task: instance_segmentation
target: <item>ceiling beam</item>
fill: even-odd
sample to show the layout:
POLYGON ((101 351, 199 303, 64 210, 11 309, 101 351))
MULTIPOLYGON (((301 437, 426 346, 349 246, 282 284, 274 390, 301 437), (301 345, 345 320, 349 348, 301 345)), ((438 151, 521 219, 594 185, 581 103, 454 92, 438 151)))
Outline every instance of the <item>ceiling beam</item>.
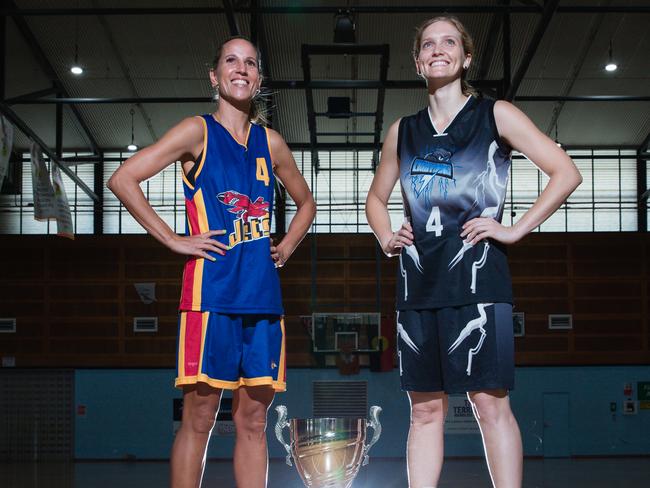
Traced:
POLYGON ((559 0, 548 0, 545 4, 541 19, 539 20, 534 33, 529 43, 519 66, 513 77, 510 85, 504 98, 508 101, 512 101, 515 97, 517 91, 534 56, 546 30, 558 6, 559 0))
POLYGON ((310 143, 312 168, 318 170, 318 154, 316 149, 317 141, 317 137, 316 120, 313 95, 313 87, 311 81, 311 70, 309 46, 305 44, 302 44, 301 49, 301 56, 306 100, 309 135, 310 143))
MULTIPOLYGON (((376 113, 373 142, 377 148, 373 157, 373 167, 376 167, 379 163, 379 151, 380 141, 383 124, 384 107, 386 86, 382 86, 378 91, 376 109, 376 113)), ((389 45, 384 43, 380 61, 380 74, 379 78, 383 85, 387 81, 389 62, 389 45)))
POLYGON ((646 153, 650 153, 650 133, 648 133, 644 140, 641 144, 638 149, 638 153, 641 154, 646 153))
POLYGON ((241 31, 238 24, 234 11, 232 3, 230 0, 223 0, 224 10, 229 28, 230 34, 232 36, 237 36, 241 35, 241 31))
MULTIPOLYGON (((569 82, 565 89, 562 90, 562 95, 565 96, 569 95, 586 60, 588 51, 589 51, 606 15, 600 13, 593 17, 589 31, 586 38, 582 44, 576 63, 573 67, 569 78, 569 82)), ((547 127, 546 134, 549 135, 553 129, 557 125, 560 114, 564 107, 566 101, 557 101, 554 108, 551 120, 547 127)), ((605 0, 608 5, 612 0, 605 0)))
MULTIPOLYGON (((115 56, 129 89, 134 97, 138 97, 138 91, 132 78, 131 78, 129 70, 114 37, 106 16, 99 15, 98 20, 102 27, 115 56)), ((135 103, 136 106, 148 129, 152 142, 156 142, 158 138, 149 115, 141 103, 135 103)))
MULTIPOLYGON (((512 39, 511 30, 511 22, 510 13, 506 12, 501 15, 502 19, 502 59, 503 71, 502 78, 503 84, 499 93, 502 97, 507 93, 510 88, 512 79, 512 54, 511 43, 512 39)), ((503 3, 509 4, 509 0, 503 0, 503 3)), ((479 77, 480 79, 485 77, 479 77)))
MULTIPOLYGON (((497 35, 492 34, 487 36, 487 40, 484 51, 481 54, 480 58, 481 60, 476 75, 478 79, 484 79, 487 75, 494 56, 494 54, 496 47, 497 35)), ((494 13, 491 18, 488 32, 495 33, 501 24, 503 19, 503 17, 496 13, 494 13)))
POLYGON ((7 105, 11 105, 22 100, 31 100, 40 98, 51 95, 56 95, 58 92, 58 88, 54 87, 38 90, 4 100, 7 105))
POLYGON ((20 130, 30 139, 39 145, 44 153, 73 181, 91 198, 95 201, 99 201, 99 197, 65 164, 61 160, 53 150, 47 146, 47 144, 6 104, 0 101, 0 112, 16 127, 20 130))
MULTIPOLYGON (((505 12, 516 13, 542 13, 543 7, 531 5, 459 5, 455 4, 443 5, 411 5, 389 6, 382 5, 352 6, 348 5, 330 6, 303 6, 299 4, 282 7, 274 7, 268 6, 256 8, 248 7, 234 7, 232 12, 250 14, 254 11, 265 14, 335 14, 341 11, 348 11, 353 14, 366 13, 394 14, 409 13, 501 13, 505 12)), ((0 15, 5 15, 13 17, 42 16, 117 15, 121 16, 132 15, 192 15, 225 14, 227 9, 219 7, 195 7, 185 8, 177 7, 167 8, 163 7, 145 8, 47 8, 15 9, 6 8, 0 9, 0 15)), ((557 11, 562 14, 625 13, 650 13, 650 5, 618 5, 612 6, 590 5, 571 5, 558 7, 557 11)))
MULTIPOLYGON (((46 75, 51 80, 58 91, 64 98, 68 98, 69 94, 60 80, 36 38, 27 24, 24 18, 20 16, 14 16, 14 21, 18 29, 30 48, 37 62, 46 75)), ((98 154, 101 152, 95 137, 84 120, 77 107, 71 104, 70 108, 88 140, 90 146, 94 153, 98 154)), ((13 0, 7 0, 6 4, 10 5, 9 11, 11 11, 17 8, 13 0)))
MULTIPOLYGON (((172 103, 209 103, 213 101, 211 97, 114 97, 98 98, 40 98, 14 101, 14 105, 33 105, 74 104, 78 105, 91 104, 122 104, 155 103, 161 104, 172 103)), ((552 95, 540 95, 538 96, 515 96, 514 100, 522 102, 551 102, 555 101, 572 102, 650 102, 650 95, 592 95, 574 96, 552 95)), ((312 82, 291 88, 307 89, 308 87, 315 88, 341 88, 345 89, 356 88, 369 88, 365 86, 343 86, 333 85, 328 82, 324 84, 317 82, 312 82)), ((389 86, 385 89, 398 89, 417 88, 410 86, 389 86)), ((354 113, 355 116, 374 116, 375 112, 354 113)), ((328 114, 322 112, 315 112, 314 116, 323 116, 328 114)), ((380 88, 380 85, 373 85, 374 88, 380 88)))

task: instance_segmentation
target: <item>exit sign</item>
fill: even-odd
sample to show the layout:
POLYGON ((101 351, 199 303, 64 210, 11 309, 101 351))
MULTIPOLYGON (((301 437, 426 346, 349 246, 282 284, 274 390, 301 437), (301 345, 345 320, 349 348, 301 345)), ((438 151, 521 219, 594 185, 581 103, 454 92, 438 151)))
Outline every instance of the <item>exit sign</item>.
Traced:
POLYGON ((638 396, 638 400, 641 401, 650 401, 650 382, 638 382, 637 386, 638 396))

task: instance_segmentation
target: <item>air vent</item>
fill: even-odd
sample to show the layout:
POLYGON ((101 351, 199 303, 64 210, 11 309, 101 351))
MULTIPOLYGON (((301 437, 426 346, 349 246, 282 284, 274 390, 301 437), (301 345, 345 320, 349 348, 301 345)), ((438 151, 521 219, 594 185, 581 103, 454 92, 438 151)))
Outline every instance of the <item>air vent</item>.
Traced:
POLYGON ((16 319, 14 318, 0 318, 0 333, 15 333, 16 331, 16 319))
POLYGON ((368 414, 367 393, 367 381, 314 381, 313 386, 313 414, 315 418, 332 417, 342 417, 367 418, 368 414))
POLYGON ((133 322, 133 328, 134 332, 158 332, 158 317, 134 317, 133 322))
POLYGON ((549 314, 548 317, 548 325, 549 329, 572 329, 572 314, 549 314))

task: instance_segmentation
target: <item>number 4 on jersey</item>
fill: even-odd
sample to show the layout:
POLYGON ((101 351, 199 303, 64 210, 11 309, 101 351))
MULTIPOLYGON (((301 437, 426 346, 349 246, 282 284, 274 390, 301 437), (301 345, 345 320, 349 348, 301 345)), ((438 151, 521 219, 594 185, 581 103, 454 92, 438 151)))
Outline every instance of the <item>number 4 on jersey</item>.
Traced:
POLYGON ((269 186, 270 180, 266 161, 264 157, 256 159, 257 166, 256 167, 256 179, 264 182, 265 186, 269 186))
POLYGON ((434 206, 436 207, 432 207, 431 212, 426 224, 426 232, 435 232, 436 237, 440 237, 442 234, 443 226, 441 220, 440 210, 438 206, 434 206))

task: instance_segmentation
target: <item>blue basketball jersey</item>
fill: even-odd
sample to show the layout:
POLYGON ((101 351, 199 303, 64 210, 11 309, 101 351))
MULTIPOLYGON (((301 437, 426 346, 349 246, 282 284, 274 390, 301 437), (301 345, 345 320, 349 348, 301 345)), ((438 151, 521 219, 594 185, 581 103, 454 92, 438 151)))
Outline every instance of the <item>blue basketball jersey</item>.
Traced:
POLYGON ((270 253, 270 234, 275 180, 273 172, 268 130, 258 125, 250 124, 246 142, 242 145, 211 115, 205 115, 201 117, 204 127, 204 147, 192 182, 183 174, 183 182, 186 204, 186 235, 195 235, 211 230, 225 229, 225 235, 213 237, 231 247, 223 256, 212 251, 215 261, 192 257, 185 263, 180 311, 209 311, 240 314, 283 314, 279 278, 270 253))
POLYGON ((398 309, 427 309, 479 303, 512 303, 511 281, 504 246, 492 240, 484 240, 471 247, 460 238, 463 224, 476 217, 490 217, 501 222, 511 163, 510 157, 511 149, 499 136, 493 114, 494 100, 480 99, 471 96, 445 129, 437 132, 427 108, 400 120, 397 149, 400 162, 400 181, 406 216, 410 221, 414 234, 414 245, 404 248, 400 255, 397 292, 398 309))

